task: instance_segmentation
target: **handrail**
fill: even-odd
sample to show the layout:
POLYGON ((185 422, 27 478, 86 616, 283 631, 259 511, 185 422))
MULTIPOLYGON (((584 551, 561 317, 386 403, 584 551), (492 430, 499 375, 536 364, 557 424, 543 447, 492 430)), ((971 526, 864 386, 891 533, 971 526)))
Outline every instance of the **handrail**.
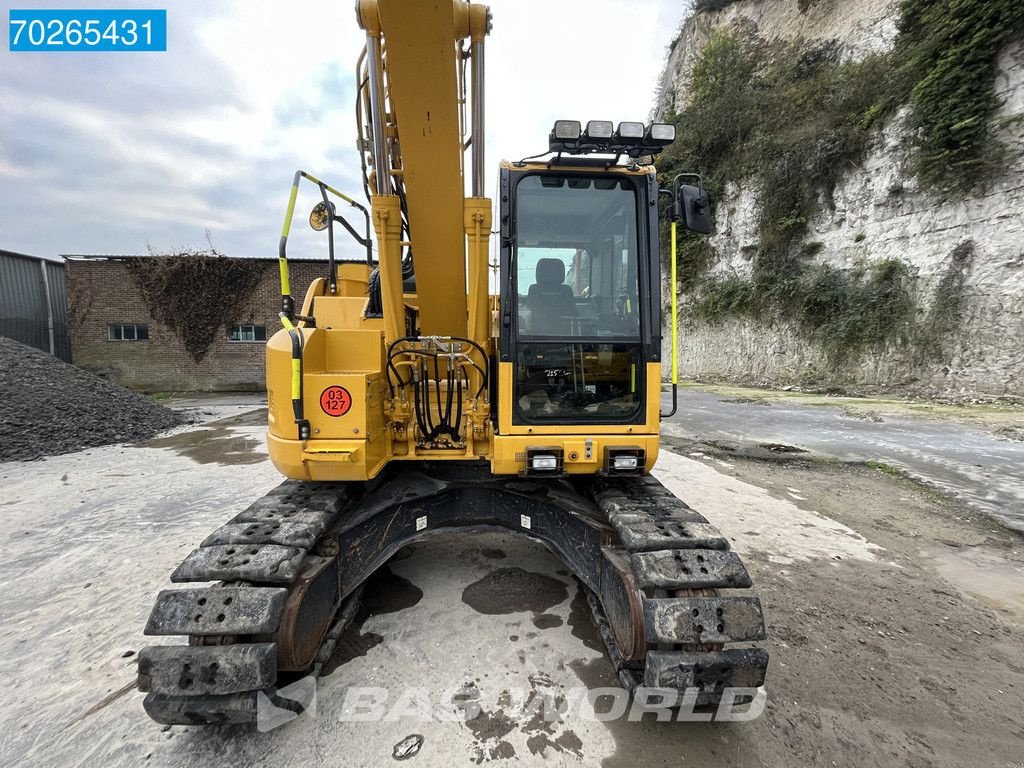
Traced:
POLYGON ((670 263, 671 279, 671 372, 672 394, 672 410, 666 414, 659 414, 661 418, 668 418, 676 414, 677 407, 678 359, 678 350, 677 335, 678 331, 677 302, 677 223, 674 219, 671 223, 671 259, 670 263))
POLYGON ((311 437, 309 421, 304 418, 303 394, 302 381, 302 367, 303 337, 301 331, 294 325, 289 317, 282 311, 280 315, 281 320, 291 339, 291 397, 294 419, 300 440, 307 440, 311 437))
POLYGON ((297 170, 294 177, 279 244, 279 267, 281 291, 281 311, 289 318, 294 317, 294 300, 291 294, 291 289, 286 250, 300 182, 304 178, 317 186, 320 190, 323 201, 330 214, 328 218, 329 262, 328 287, 332 294, 337 291, 337 276, 334 249, 333 224, 336 217, 360 244, 364 245, 367 251, 367 264, 372 266, 372 245, 369 212, 365 207, 352 198, 303 170, 297 170), (328 192, 364 213, 365 222, 365 236, 359 236, 344 218, 336 215, 327 198, 328 192))

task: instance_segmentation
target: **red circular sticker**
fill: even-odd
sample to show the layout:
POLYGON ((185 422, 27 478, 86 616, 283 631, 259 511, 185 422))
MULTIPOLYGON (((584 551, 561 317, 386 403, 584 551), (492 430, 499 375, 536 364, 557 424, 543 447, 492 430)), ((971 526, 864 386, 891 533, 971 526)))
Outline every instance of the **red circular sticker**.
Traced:
POLYGON ((329 387, 322 392, 320 399, 320 404, 323 411, 330 416, 335 417, 343 416, 350 410, 352 403, 352 397, 348 390, 343 387, 334 385, 329 387))

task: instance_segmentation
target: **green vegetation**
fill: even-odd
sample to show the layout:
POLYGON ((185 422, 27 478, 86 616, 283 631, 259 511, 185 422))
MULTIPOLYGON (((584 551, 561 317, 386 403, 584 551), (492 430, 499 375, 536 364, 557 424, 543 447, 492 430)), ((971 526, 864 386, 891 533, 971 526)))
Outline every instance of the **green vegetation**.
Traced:
POLYGON ((922 324, 921 333, 924 351, 934 356, 941 356, 944 351, 944 344, 954 330, 959 326, 964 306, 964 293, 967 274, 972 267, 975 253, 975 244, 973 240, 966 240, 955 247, 951 253, 949 262, 937 288, 927 315, 922 324))
POLYGON ((1024 34, 1024 4, 1018 0, 903 0, 896 50, 898 94, 908 93, 920 132, 915 170, 925 185, 945 191, 972 187, 999 166, 1006 149, 993 140, 990 131, 991 117, 1001 104, 994 90, 998 54, 1014 37, 1024 34))
POLYGON ((820 265, 809 271, 800 284, 802 302, 800 314, 806 332, 836 354, 882 345, 890 340, 905 339, 909 334, 915 308, 910 289, 911 276, 905 264, 896 258, 873 263, 870 267, 845 271, 820 265))
POLYGON ((913 312, 907 269, 899 262, 885 262, 850 272, 812 264, 823 244, 803 242, 810 219, 838 182, 842 172, 860 159, 869 144, 873 125, 880 115, 874 106, 885 96, 885 58, 876 56, 861 62, 841 63, 834 44, 803 48, 796 45, 774 46, 719 31, 712 37, 693 73, 692 102, 683 115, 675 117, 680 137, 659 162, 664 184, 684 168, 702 173, 713 199, 720 199, 728 181, 751 180, 759 189, 758 228, 760 239, 749 276, 708 276, 715 257, 705 239, 688 235, 681 239, 682 289, 690 296, 689 313, 712 323, 731 316, 779 312, 797 321, 800 327, 838 354, 887 341, 905 327, 913 312))
POLYGON ((197 363, 203 359, 216 336, 225 332, 225 326, 240 319, 238 314, 255 291, 268 264, 258 260, 229 259, 211 247, 206 251, 184 249, 168 253, 135 259, 129 262, 129 270, 154 318, 173 330, 181 339, 191 358, 197 363))
POLYGON ((867 467, 894 477, 905 477, 905 473, 898 468, 890 464, 884 462, 869 460, 864 463, 867 467))
MULTIPOLYGON (((719 30, 711 37, 693 71, 688 105, 681 114, 667 116, 677 125, 677 140, 657 161, 663 187, 679 172, 701 173, 713 200, 721 200, 729 182, 755 186, 757 191, 758 241, 748 276, 712 274, 716 255, 705 240, 688 234, 680 237, 681 282, 689 315, 710 323, 731 316, 773 314, 788 318, 838 356, 905 340, 915 319, 914 276, 898 259, 842 270, 813 263, 822 243, 805 243, 809 222, 826 205, 844 174, 859 167, 881 124, 903 104, 911 104, 917 139, 914 168, 922 185, 941 193, 969 190, 984 181, 1004 151, 990 134, 991 116, 1000 104, 993 91, 998 54, 1015 34, 1024 34, 1024 4, 1017 0, 904 0, 895 50, 858 61, 843 61, 836 42, 812 45, 770 42, 737 31, 719 30)), ((954 268, 946 292, 962 289, 962 268, 954 268)), ((726 0, 701 0, 696 10, 724 8, 726 0)), ((943 307, 941 318, 957 317, 958 307, 943 307)), ((946 319, 930 323, 940 333, 946 319)))
POLYGON ((715 11, 720 10, 738 1, 739 0, 695 0, 694 5, 694 12, 715 11))

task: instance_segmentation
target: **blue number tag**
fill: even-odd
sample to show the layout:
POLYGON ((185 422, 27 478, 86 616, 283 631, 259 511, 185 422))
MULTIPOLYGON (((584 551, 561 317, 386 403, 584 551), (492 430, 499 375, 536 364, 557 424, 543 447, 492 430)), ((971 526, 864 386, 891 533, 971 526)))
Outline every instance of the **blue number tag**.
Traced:
POLYGON ((11 10, 9 12, 9 50, 13 52, 25 51, 48 52, 71 51, 166 51, 167 39, 166 10, 141 9, 123 10, 11 10))

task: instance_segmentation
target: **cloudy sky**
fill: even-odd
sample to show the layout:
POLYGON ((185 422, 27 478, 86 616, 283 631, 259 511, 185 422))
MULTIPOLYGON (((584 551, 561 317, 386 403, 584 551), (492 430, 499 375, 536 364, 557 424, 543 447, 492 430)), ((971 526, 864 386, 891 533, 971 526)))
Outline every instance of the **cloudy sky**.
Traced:
MULTIPOLYGON (((365 40, 356 23, 351 0, 309 2, 208 0, 147 3, 60 0, 17 4, 13 7, 167 7, 169 50, 165 53, 12 53, 0 48, 0 248, 54 258, 61 253, 136 253, 185 246, 206 247, 207 231, 217 249, 236 256, 274 256, 292 174, 300 167, 361 198, 358 157, 354 150, 354 64, 365 40)), ((634 120, 647 118, 666 47, 678 28, 688 0, 491 0, 494 23, 487 54, 487 163, 495 179, 500 158, 516 159, 543 150, 551 124, 556 118, 634 120)), ((324 256, 324 243, 297 216, 293 256, 324 256)), ((11 0, 0 0, 5 41, 11 0)), ((298 209, 302 218, 316 199, 308 190, 298 209)), ((340 253, 359 257, 358 248, 339 238, 340 253)))

